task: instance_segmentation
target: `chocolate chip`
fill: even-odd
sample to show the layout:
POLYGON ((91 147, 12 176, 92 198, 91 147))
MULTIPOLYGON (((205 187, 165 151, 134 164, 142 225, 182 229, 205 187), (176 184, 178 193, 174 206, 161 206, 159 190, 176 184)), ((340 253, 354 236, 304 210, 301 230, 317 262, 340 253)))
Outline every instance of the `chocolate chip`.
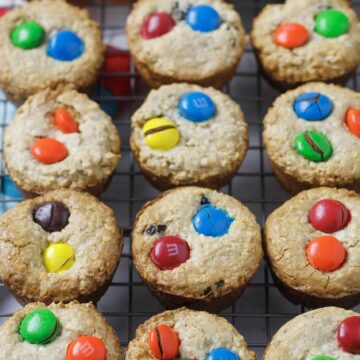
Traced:
POLYGON ((153 235, 157 232, 157 228, 156 225, 152 225, 154 224, 150 225, 146 228, 145 232, 149 235, 153 235))
POLYGON ((33 220, 41 226, 45 231, 50 232, 60 231, 68 224, 68 220, 70 215, 69 209, 62 203, 58 201, 53 201, 49 202, 44 202, 37 206, 34 210, 33 216, 33 220))
POLYGON ((205 288, 206 289, 202 292, 204 293, 202 294, 206 296, 212 292, 212 288, 210 287, 209 287, 205 288))
POLYGON ((165 225, 158 225, 157 228, 157 232, 160 233, 165 232, 167 228, 167 226, 165 225))
POLYGON ((221 279, 216 282, 215 283, 216 287, 218 288, 224 285, 225 281, 221 279))
POLYGON ((200 201, 201 206, 202 205, 209 204, 210 202, 207 197, 204 196, 206 195, 202 195, 202 197, 200 201))

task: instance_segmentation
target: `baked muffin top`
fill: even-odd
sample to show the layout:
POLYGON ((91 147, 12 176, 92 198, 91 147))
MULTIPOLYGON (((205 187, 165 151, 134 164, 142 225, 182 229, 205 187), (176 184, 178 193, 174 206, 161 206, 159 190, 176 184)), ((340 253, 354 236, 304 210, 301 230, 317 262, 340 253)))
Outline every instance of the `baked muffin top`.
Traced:
POLYGON ((360 60, 360 24, 356 14, 347 0, 324 0, 320 1, 304 0, 300 1, 294 0, 288 0, 283 4, 268 4, 254 21, 251 39, 263 67, 275 80, 294 84, 316 80, 325 81, 332 78, 339 77, 352 71, 356 68, 360 60))
POLYGON ((292 287, 308 294, 323 298, 339 298, 360 293, 360 243, 359 239, 360 223, 360 198, 355 192, 342 189, 327 188, 323 187, 304 191, 291 199, 277 209, 268 217, 265 227, 265 244, 268 257, 273 270, 281 280, 292 287))
POLYGON ((164 76, 176 77, 188 82, 212 76, 221 69, 230 68, 237 64, 246 46, 246 38, 239 14, 234 10, 233 6, 221 0, 141 0, 136 3, 127 20, 127 33, 130 50, 137 61, 143 63, 153 71, 164 76), (150 20, 151 15, 165 12, 165 30, 155 37, 145 31, 143 24, 150 20), (200 9, 196 7, 206 5, 207 9, 200 9))
MULTIPOLYGON (((120 344, 115 332, 100 313, 96 309, 92 304, 81 304, 74 302, 65 305, 61 303, 57 304, 54 303, 48 306, 42 303, 33 303, 29 304, 17 312, 0 326, 0 338, 1 354, 4 359, 21 360, 25 358, 32 359, 45 360, 51 358, 51 360, 64 360, 68 351, 71 352, 71 343, 78 341, 78 352, 87 355, 96 353, 98 355, 105 351, 108 360, 121 360, 121 353, 120 344), (34 341, 34 337, 36 337, 49 326, 49 312, 55 315, 59 329, 53 338, 46 343, 30 343, 28 340, 34 341), (36 324, 29 322, 25 326, 26 317, 40 310, 45 310, 47 313, 47 321, 40 321, 36 324), (39 330, 39 323, 42 324, 39 330)), ((45 314, 40 312, 40 318, 45 314)), ((106 359, 99 356, 98 359, 106 359)))
POLYGON ((101 67, 104 55, 104 47, 101 33, 98 23, 92 20, 87 10, 75 7, 62 0, 35 0, 11 11, 1 18, 0 23, 0 84, 14 101, 24 101, 28 96, 46 88, 55 86, 61 83, 71 83, 77 88, 84 89, 94 82, 101 67), (23 39, 19 34, 23 33, 23 39))
MULTIPOLYGON (((166 311, 151 318, 139 327, 136 332, 135 338, 129 345, 126 355, 126 360, 134 360, 141 359, 146 360, 155 359, 148 343, 148 338, 151 331, 157 327, 160 331, 160 337, 162 333, 161 325, 167 325, 175 332, 180 342, 177 355, 181 358, 186 359, 205 359, 208 354, 216 349, 221 348, 226 349, 234 353, 233 358, 236 356, 243 360, 252 360, 256 359, 256 354, 248 350, 247 345, 244 339, 231 324, 227 322, 224 318, 204 312, 189 310, 185 308, 181 308, 173 311, 166 311)), ((168 351, 169 343, 165 345, 163 350, 168 351)))
POLYGON ((353 311, 347 311, 343 309, 334 307, 328 307, 311 311, 296 317, 287 323, 275 334, 267 348, 263 358, 265 360, 285 360, 290 358, 294 360, 356 360, 360 359, 360 353, 349 349, 349 340, 353 342, 353 346, 360 352, 359 336, 360 320, 359 314, 353 311))
POLYGON ((48 303, 52 301, 70 301, 89 294, 97 290, 110 281, 113 274, 118 264, 123 243, 122 236, 116 221, 113 211, 91 195, 70 190, 58 190, 36 198, 24 201, 4 214, 0 219, 0 246, 1 250, 0 265, 0 277, 10 291, 22 299, 29 301, 42 301, 48 303))
POLYGON ((4 154, 5 164, 9 173, 17 185, 24 190, 33 193, 42 193, 59 188, 69 188, 77 190, 84 190, 99 183, 105 182, 115 169, 120 157, 120 139, 116 128, 113 124, 110 117, 101 110, 98 104, 91 100, 84 94, 79 93, 74 90, 60 88, 56 90, 45 90, 29 98, 17 111, 14 118, 5 130, 4 141, 4 154), (65 119, 69 116, 73 119, 71 123, 75 128, 69 128, 61 123, 64 116, 59 119, 58 110, 66 112, 65 119), (45 144, 47 138, 51 140, 51 144, 45 144))
POLYGON ((264 131, 263 135, 266 149, 272 163, 284 173, 294 177, 313 186, 347 186, 360 179, 360 165, 357 159, 360 152, 360 133, 356 130, 360 119, 360 95, 353 91, 339 86, 320 83, 310 83, 287 92, 276 99, 273 105, 269 110, 264 119, 264 131))
POLYGON ((137 216, 132 236, 132 251, 136 267, 145 281, 160 287, 162 291, 177 295, 199 299, 210 299, 224 295, 239 287, 244 286, 248 283, 262 261, 262 254, 260 228, 253 214, 237 200, 229 196, 210 189, 195 187, 181 187, 162 194, 156 199, 146 204, 137 216))
POLYGON ((240 107, 226 95, 212 88, 206 88, 195 85, 185 84, 164 85, 159 89, 151 92, 144 103, 132 117, 132 124, 133 130, 131 138, 131 147, 141 167, 150 172, 169 179, 173 186, 190 184, 201 181, 205 181, 212 177, 235 172, 238 168, 245 155, 248 144, 247 125, 240 107), (146 139, 147 123, 156 118, 169 119, 177 134, 166 135, 170 138, 177 137, 169 148, 156 148, 156 144, 149 144, 146 139), (186 111, 180 111, 179 103, 183 97, 192 93, 199 94, 200 106, 205 101, 205 107, 208 112, 211 103, 212 111, 205 120, 189 119, 186 111))

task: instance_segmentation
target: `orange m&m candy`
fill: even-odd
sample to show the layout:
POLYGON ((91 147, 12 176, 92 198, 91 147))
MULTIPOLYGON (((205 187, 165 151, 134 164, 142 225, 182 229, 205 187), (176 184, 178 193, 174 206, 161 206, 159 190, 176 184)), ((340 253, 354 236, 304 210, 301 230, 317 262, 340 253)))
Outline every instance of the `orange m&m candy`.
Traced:
POLYGON ((307 42, 309 38, 309 34, 307 29, 302 25, 298 23, 286 23, 279 26, 276 30, 273 36, 274 42, 278 45, 290 49, 303 46, 307 42))
POLYGON ((66 360, 106 360, 107 354, 106 348, 103 341, 97 337, 91 336, 80 336, 68 346, 66 357, 66 360))
POLYGON ((68 152, 64 144, 52 138, 42 138, 33 143, 32 148, 31 147, 32 154, 38 161, 44 164, 51 164, 59 162, 63 160, 68 156, 68 152))
POLYGON ((345 121, 351 133, 356 136, 360 138, 360 110, 354 108, 350 108, 347 112, 345 117, 345 121))
POLYGON ((164 360, 170 360, 176 358, 179 354, 179 348, 180 342, 177 334, 172 328, 167 325, 158 325, 151 330, 148 337, 148 344, 152 353, 157 359, 164 360))
POLYGON ((310 242, 307 246, 306 251, 307 257, 311 265, 315 268, 323 272, 330 272, 336 270, 341 267, 345 260, 347 255, 346 251, 344 247, 339 240, 332 236, 320 236, 310 241, 310 242))
POLYGON ((78 124, 71 114, 65 109, 64 108, 60 108, 55 111, 55 121, 56 125, 59 129, 61 131, 64 133, 72 133, 79 132, 78 125, 78 124))

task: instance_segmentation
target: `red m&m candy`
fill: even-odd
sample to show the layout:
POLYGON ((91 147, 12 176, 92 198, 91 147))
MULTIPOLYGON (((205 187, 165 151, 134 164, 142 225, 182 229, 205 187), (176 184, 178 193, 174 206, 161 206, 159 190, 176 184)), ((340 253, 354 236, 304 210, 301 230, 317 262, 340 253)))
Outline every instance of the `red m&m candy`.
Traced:
POLYGON ((68 346, 66 357, 66 360, 106 360, 107 356, 106 348, 103 341, 97 337, 91 336, 80 336, 68 346))
POLYGON ((72 133, 79 132, 78 124, 71 114, 65 109, 64 108, 60 108, 55 111, 55 121, 56 125, 59 129, 61 131, 64 133, 72 133))
POLYGON ((359 138, 360 138, 360 110, 354 108, 350 108, 347 112, 345 117, 345 121, 351 133, 359 138))
POLYGON ((336 270, 341 267, 345 260, 347 254, 345 249, 339 240, 332 236, 320 236, 311 240, 306 249, 307 258, 312 266, 317 269, 323 272, 330 272, 336 270))
POLYGON ((330 199, 323 199, 314 204, 310 210, 309 215, 309 221, 314 228, 322 232, 331 233, 339 231, 347 226, 351 219, 351 213, 344 204, 339 201, 330 199))
POLYGON ((150 257, 156 266, 162 270, 170 270, 175 268, 186 262, 190 256, 190 248, 187 242, 178 237, 174 236, 164 236, 154 242, 151 252, 150 257))
POLYGON ((6 14, 7 12, 11 10, 11 8, 4 7, 0 7, 0 17, 6 14))
POLYGON ((180 342, 177 334, 170 326, 166 325, 159 325, 154 328, 150 331, 148 338, 148 344, 152 354, 158 359, 165 360, 171 360, 175 358, 179 355, 179 350, 180 342))
POLYGON ((68 152, 64 144, 52 138, 43 138, 36 141, 32 146, 31 150, 34 157, 40 162, 44 164, 51 164, 59 162, 63 160, 68 156, 68 152))
POLYGON ((157 12, 148 16, 144 22, 141 28, 141 34, 144 39, 151 39, 159 37, 164 35, 172 30, 175 25, 175 22, 171 15, 165 12, 157 12))
POLYGON ((302 25, 298 23, 286 23, 279 26, 276 30, 273 36, 274 41, 276 44, 285 48, 291 49, 302 46, 307 42, 309 38, 309 34, 307 29, 302 25))
POLYGON ((342 321, 338 327, 337 338, 339 346, 345 351, 352 354, 360 354, 360 316, 352 316, 342 321))

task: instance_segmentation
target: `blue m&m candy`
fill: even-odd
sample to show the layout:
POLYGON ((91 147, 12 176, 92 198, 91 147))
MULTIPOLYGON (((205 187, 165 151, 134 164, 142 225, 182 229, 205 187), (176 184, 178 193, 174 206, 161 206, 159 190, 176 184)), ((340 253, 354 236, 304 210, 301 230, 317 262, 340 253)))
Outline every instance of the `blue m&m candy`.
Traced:
POLYGON ((195 229, 198 233, 207 236, 218 237, 222 236, 228 232, 230 226, 234 219, 230 217, 226 211, 222 209, 214 207, 210 204, 206 204, 200 208, 193 218, 192 222, 195 229))
POLYGON ((212 7, 208 5, 199 5, 191 8, 188 12, 186 18, 186 22, 193 30, 201 32, 210 32, 215 30, 219 28, 221 24, 221 18, 217 11, 212 7))
POLYGON ((179 102, 178 107, 179 112, 182 117, 193 122, 202 122, 208 120, 214 116, 216 109, 214 103, 210 97, 204 93, 200 92, 189 92, 180 98, 179 102))
POLYGON ((322 94, 314 92, 310 92, 299 96, 295 101, 293 107, 296 114, 299 118, 309 121, 318 121, 326 119, 333 111, 333 104, 331 100, 326 96, 322 94))
POLYGON ((83 54, 85 46, 83 41, 77 34, 72 31, 68 30, 60 30, 55 33, 48 43, 47 51, 47 55, 56 60, 63 61, 72 61, 78 58, 83 54))
POLYGON ((223 348, 218 348, 213 350, 207 355, 206 360, 240 360, 240 357, 233 351, 223 348))

